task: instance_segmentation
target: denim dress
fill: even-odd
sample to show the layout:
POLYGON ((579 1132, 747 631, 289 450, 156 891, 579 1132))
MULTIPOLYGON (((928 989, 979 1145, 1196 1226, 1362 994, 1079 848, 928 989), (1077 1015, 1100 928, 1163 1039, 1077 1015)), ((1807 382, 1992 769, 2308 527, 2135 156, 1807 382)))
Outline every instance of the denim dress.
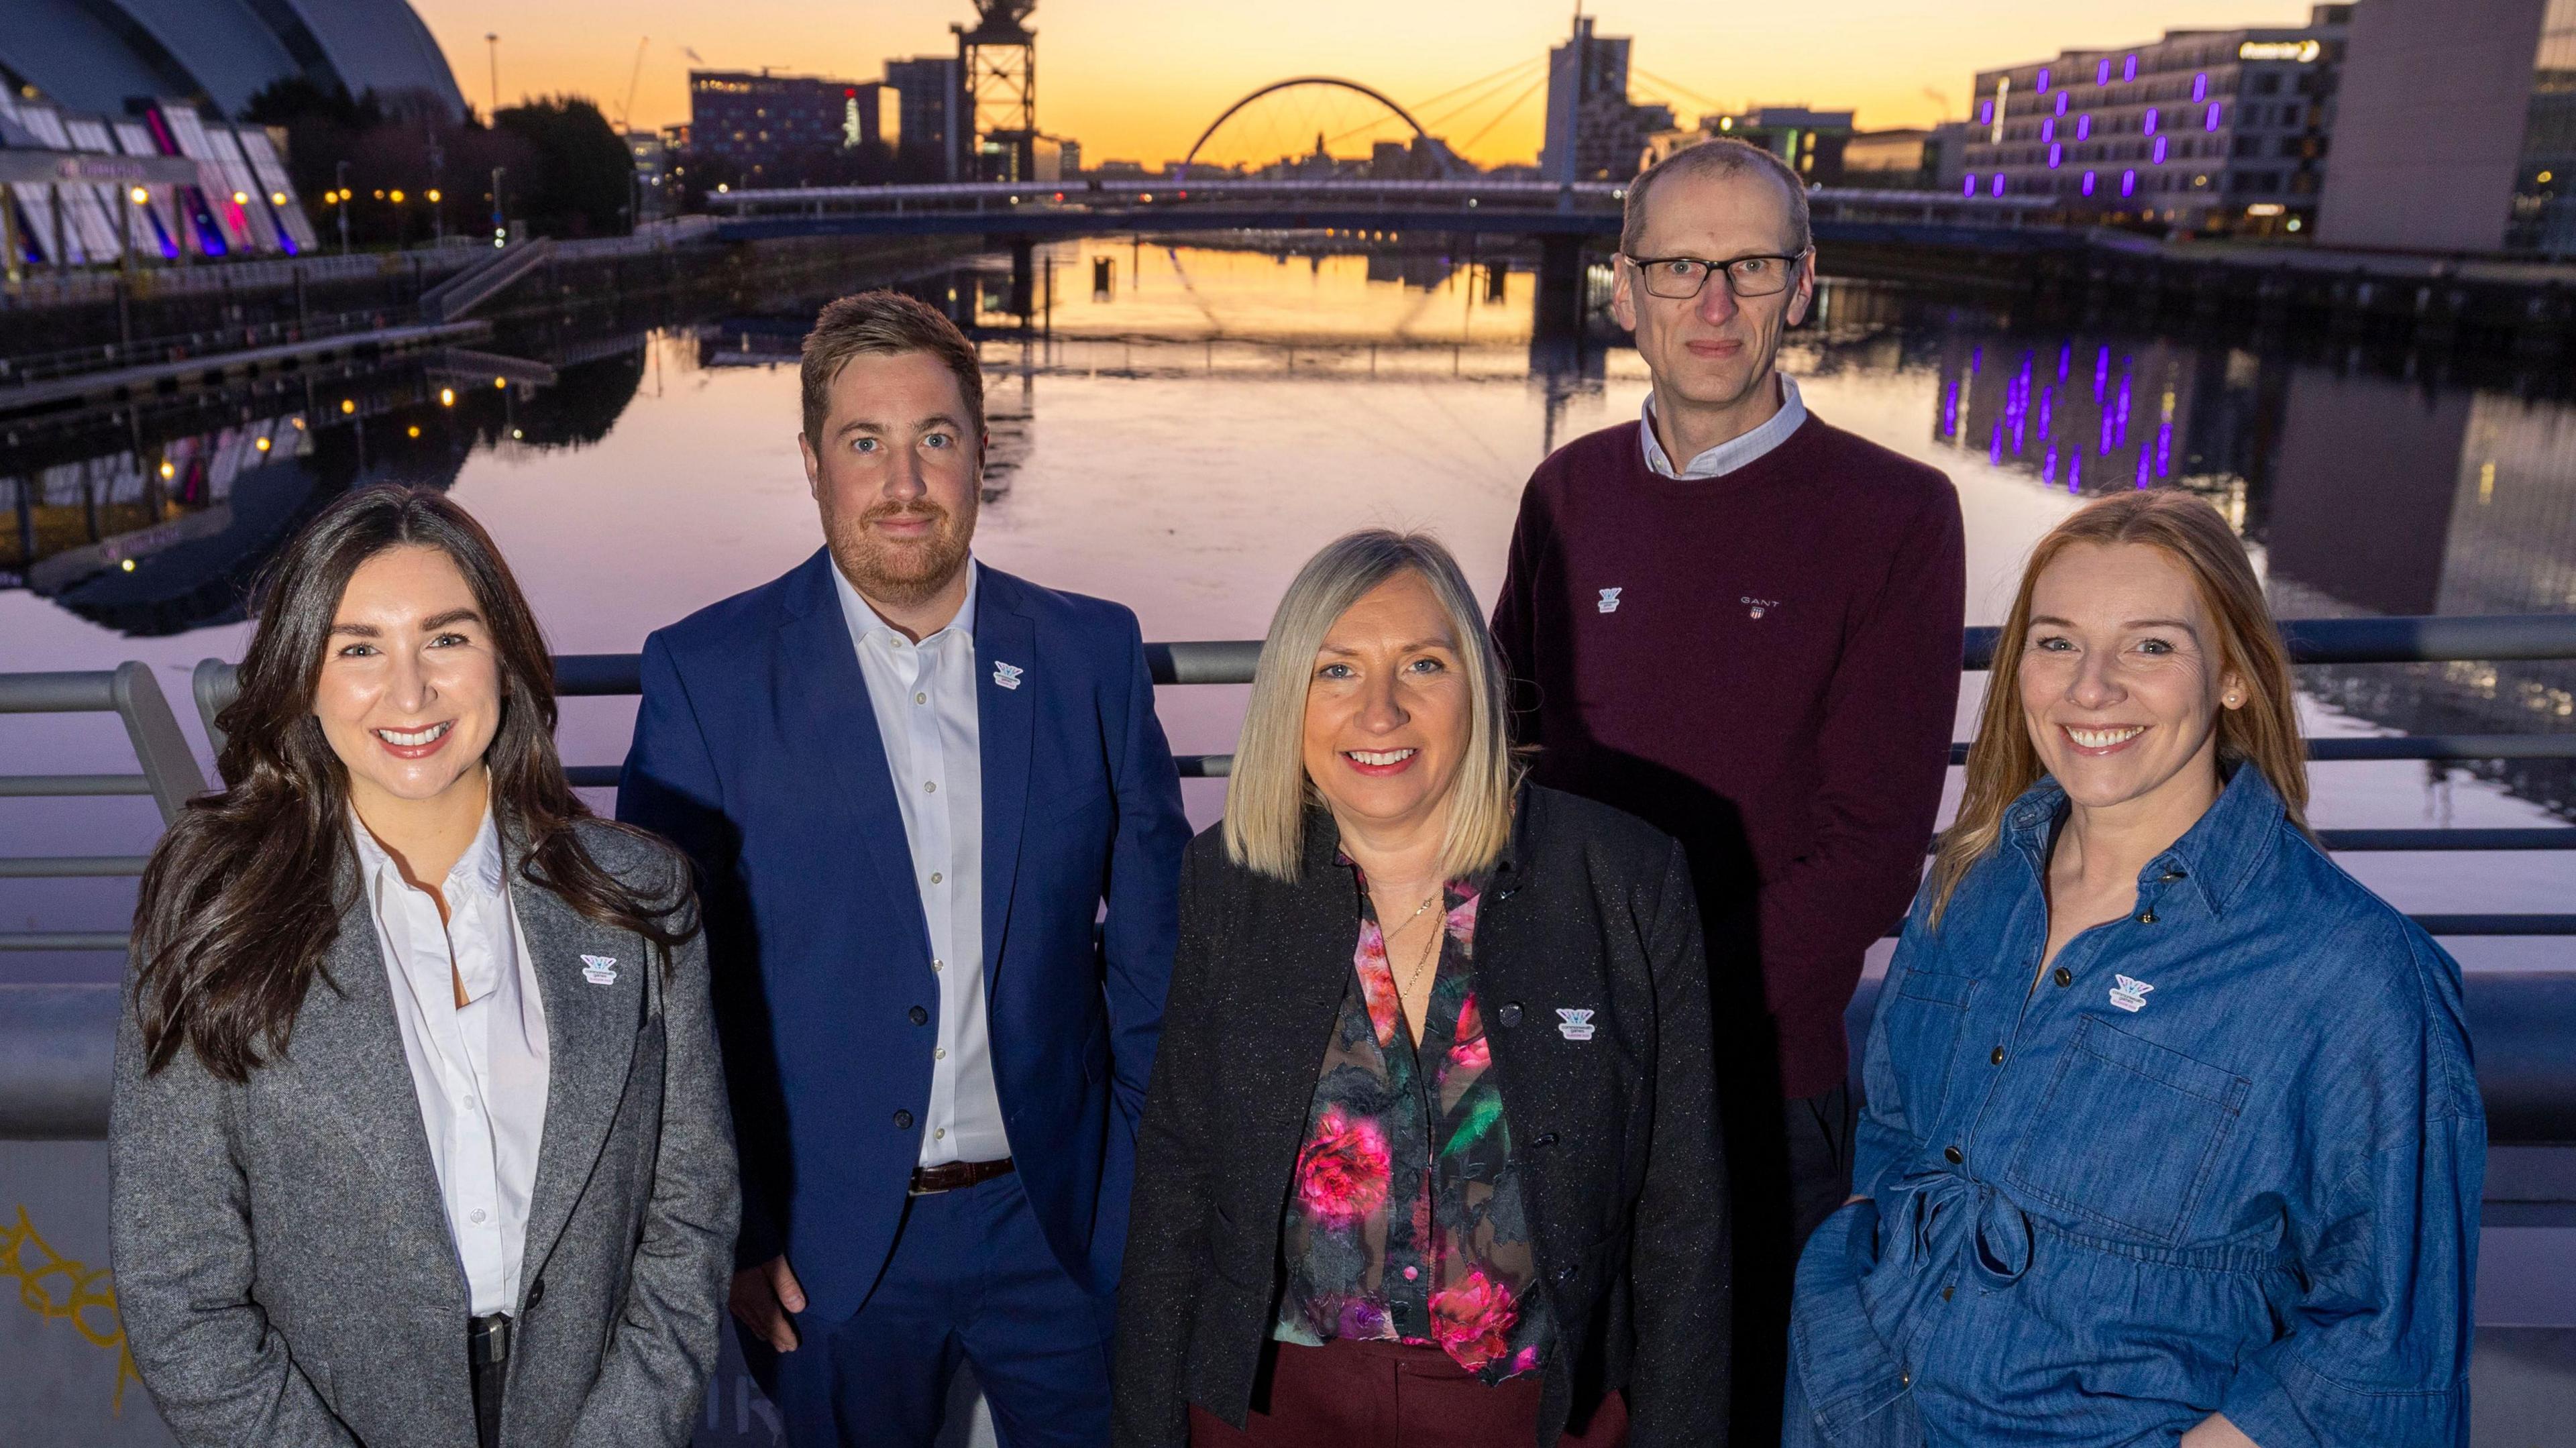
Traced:
POLYGON ((2472 1285, 2486 1133, 2464 1031, 2458 966, 2418 928, 2343 872, 2292 823, 2259 769, 2239 766, 2208 813, 2141 872, 2131 915, 2081 932, 2040 975, 2048 918, 2043 878, 2066 797, 2046 779, 2009 807, 2000 843, 1965 875, 1936 930, 1919 895, 1882 991, 1865 1056, 1854 1201, 1813 1234, 1798 1267, 1786 1444, 1870 1448, 1923 1444, 2166 1445, 2216 1411, 2265 1448, 2467 1444, 2472 1285))

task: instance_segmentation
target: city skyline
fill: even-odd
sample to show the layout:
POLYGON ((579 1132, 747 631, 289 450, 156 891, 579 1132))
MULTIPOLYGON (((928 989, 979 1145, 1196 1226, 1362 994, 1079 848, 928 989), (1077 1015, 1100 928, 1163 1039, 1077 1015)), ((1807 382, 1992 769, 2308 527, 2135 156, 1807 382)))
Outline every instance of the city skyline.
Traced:
MULTIPOLYGON (((1260 85, 1300 74, 1334 75, 1366 84, 1409 106, 1523 62, 1536 62, 1569 31, 1573 8, 1561 0, 1514 0, 1391 7, 1365 0, 1314 0, 1247 25, 1241 10, 1186 0, 1045 0, 1036 13, 1040 123, 1050 133, 1078 138, 1088 159, 1175 160, 1226 106, 1260 85)), ((1724 13, 1674 0, 1613 0, 1584 7, 1603 33, 1635 37, 1636 97, 1670 102, 1684 117, 1750 102, 1854 109, 1864 129, 1925 125, 1966 115, 1975 71, 2079 47, 2141 43, 2170 29, 2301 24, 2310 8, 2303 0, 2097 0, 2078 15, 2046 0, 1988 0, 1969 19, 1892 0, 1833 0, 1724 13)), ((759 70, 875 80, 886 58, 954 53, 949 23, 972 18, 970 0, 732 0, 718 8, 697 0, 556 0, 540 9, 498 0, 413 0, 470 103, 485 109, 493 96, 486 33, 499 33, 499 102, 566 92, 590 97, 615 122, 652 130, 687 120, 689 69, 759 70)), ((1457 118, 1462 154, 1483 166, 1534 159, 1543 121, 1540 98, 1509 80, 1457 118)))

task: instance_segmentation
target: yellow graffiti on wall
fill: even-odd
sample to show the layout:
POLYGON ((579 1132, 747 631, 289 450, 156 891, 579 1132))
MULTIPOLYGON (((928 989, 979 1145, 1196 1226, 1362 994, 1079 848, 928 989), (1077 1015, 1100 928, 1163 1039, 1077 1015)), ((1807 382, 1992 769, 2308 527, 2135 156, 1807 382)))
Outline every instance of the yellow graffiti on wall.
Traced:
POLYGON ((42 1317, 68 1321, 90 1344, 119 1354, 112 1411, 121 1415, 122 1393, 128 1379, 140 1382, 117 1310, 111 1270, 103 1267, 94 1269, 59 1255, 37 1234, 22 1204, 14 1225, 0 1226, 0 1279, 16 1279, 22 1304, 42 1317))

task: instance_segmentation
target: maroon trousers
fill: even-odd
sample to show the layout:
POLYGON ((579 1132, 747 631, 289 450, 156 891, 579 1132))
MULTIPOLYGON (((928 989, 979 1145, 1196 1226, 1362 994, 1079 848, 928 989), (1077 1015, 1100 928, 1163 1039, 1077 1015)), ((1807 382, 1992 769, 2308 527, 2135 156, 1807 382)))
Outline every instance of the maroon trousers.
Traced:
MULTIPOLYGON (((1190 1407, 1190 1441, 1194 1448, 1504 1448, 1535 1444, 1543 1380, 1535 1372, 1487 1386, 1437 1348, 1380 1341, 1332 1340, 1319 1348, 1275 1343, 1276 1363, 1266 1407, 1257 1397, 1244 1429, 1236 1430, 1195 1404, 1190 1407)), ((1569 1428, 1559 1441, 1567 1448, 1625 1448, 1628 1424, 1623 1400, 1615 1392, 1604 1399, 1580 1434, 1569 1428)))

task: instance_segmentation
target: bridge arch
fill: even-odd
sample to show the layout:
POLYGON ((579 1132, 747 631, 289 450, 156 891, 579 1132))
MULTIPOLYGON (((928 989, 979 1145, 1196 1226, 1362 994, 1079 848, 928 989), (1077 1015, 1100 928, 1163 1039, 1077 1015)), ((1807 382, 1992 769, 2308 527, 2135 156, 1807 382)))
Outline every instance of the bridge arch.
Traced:
MULTIPOLYGON (((1341 77, 1310 75, 1279 80, 1256 89, 1231 104, 1213 120, 1194 142, 1181 164, 1178 179, 1184 181, 1200 150, 1228 120, 1244 109, 1268 95, 1300 86, 1327 86, 1351 91, 1376 102, 1411 129, 1417 140, 1428 141, 1433 139, 1420 123, 1396 101, 1370 86, 1341 77)), ((1444 144, 1433 153, 1444 177, 1450 174, 1449 152, 1444 144)))

